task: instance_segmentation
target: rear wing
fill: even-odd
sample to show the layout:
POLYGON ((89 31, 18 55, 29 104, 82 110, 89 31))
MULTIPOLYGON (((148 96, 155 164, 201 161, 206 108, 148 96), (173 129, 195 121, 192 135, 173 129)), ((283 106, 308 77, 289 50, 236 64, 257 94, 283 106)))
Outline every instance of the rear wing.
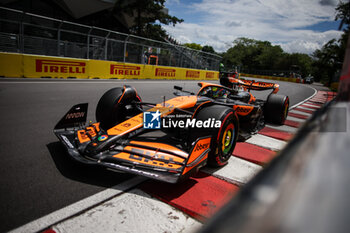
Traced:
POLYGON ((244 89, 249 91, 252 90, 260 91, 267 90, 273 90, 272 94, 273 93, 277 93, 279 90, 279 84, 272 83, 266 82, 257 82, 254 80, 245 80, 229 77, 229 81, 234 85, 242 86, 244 89))

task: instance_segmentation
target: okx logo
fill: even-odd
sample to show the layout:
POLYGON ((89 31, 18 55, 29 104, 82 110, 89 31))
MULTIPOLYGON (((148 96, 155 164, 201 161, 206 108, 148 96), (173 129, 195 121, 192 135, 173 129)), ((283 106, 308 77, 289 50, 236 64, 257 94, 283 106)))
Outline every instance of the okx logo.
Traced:
POLYGON ((161 123, 160 118, 161 114, 158 109, 156 112, 144 112, 143 115, 143 128, 150 129, 160 129, 161 127, 161 123))

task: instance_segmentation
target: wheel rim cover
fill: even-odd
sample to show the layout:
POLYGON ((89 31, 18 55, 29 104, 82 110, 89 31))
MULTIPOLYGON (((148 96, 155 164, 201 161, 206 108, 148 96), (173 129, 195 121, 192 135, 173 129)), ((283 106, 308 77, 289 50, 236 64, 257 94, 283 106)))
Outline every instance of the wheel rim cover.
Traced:
POLYGON ((235 135, 235 131, 234 126, 233 124, 229 124, 226 128, 223 134, 222 143, 222 149, 223 153, 227 154, 230 150, 232 148, 235 135))

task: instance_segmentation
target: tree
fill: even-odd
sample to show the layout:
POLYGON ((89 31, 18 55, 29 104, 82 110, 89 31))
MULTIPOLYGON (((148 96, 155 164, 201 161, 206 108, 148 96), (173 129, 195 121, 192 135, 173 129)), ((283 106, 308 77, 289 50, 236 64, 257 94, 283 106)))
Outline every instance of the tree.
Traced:
POLYGON ((185 46, 192 49, 197 50, 202 50, 202 46, 200 44, 192 43, 185 43, 184 46, 185 46))
POLYGON ((229 48, 223 55, 223 59, 224 65, 230 69, 236 66, 240 66, 242 70, 246 72, 250 72, 261 71, 274 73, 281 70, 290 71, 292 66, 297 66, 299 70, 301 75, 305 76, 309 74, 312 70, 312 60, 310 56, 306 54, 295 53, 291 54, 285 53, 279 45, 273 45, 267 41, 262 41, 246 38, 237 38, 233 43, 233 47, 229 48))
POLYGON ((328 42, 320 49, 316 50, 313 54, 313 55, 315 59, 313 63, 313 69, 314 67, 313 75, 317 78, 315 79, 326 83, 330 83, 335 73, 340 70, 342 65, 343 57, 341 54, 341 47, 336 39, 333 39, 328 42))
POLYGON ((339 25, 339 30, 340 30, 345 26, 343 30, 344 33, 342 35, 338 42, 340 43, 339 54, 338 54, 342 61, 344 59, 346 47, 348 40, 349 36, 350 18, 350 2, 346 3, 340 2, 337 7, 336 10, 337 14, 336 12, 335 20, 341 20, 340 27, 339 25))
POLYGON ((166 32, 161 26, 161 24, 170 25, 171 23, 174 27, 175 24, 183 22, 183 19, 180 19, 174 16, 169 15, 164 6, 165 0, 135 0, 131 2, 126 0, 118 0, 115 5, 114 10, 115 15, 121 14, 125 14, 133 19, 133 24, 129 29, 131 33, 136 35, 158 40, 162 40, 166 36, 166 32))
POLYGON ((226 67, 230 69, 231 68, 235 66, 241 66, 242 64, 242 68, 248 70, 254 67, 255 65, 254 58, 253 58, 256 53, 255 44, 256 40, 251 39, 247 38, 237 38, 233 43, 233 47, 229 48, 223 55, 223 62, 225 66, 226 67))
POLYGON ((313 53, 314 61, 312 65, 313 67, 313 72, 315 79, 330 84, 333 78, 341 69, 345 54, 346 47, 349 35, 350 9, 350 3, 339 2, 336 8, 336 13, 335 20, 341 20, 339 28, 340 29, 344 28, 341 38, 337 40, 333 39, 326 43, 322 48, 317 50, 313 53))
POLYGON ((345 31, 349 31, 350 17, 350 3, 345 3, 341 1, 340 1, 336 8, 336 13, 335 20, 341 20, 340 27, 339 25, 339 30, 341 30, 343 28, 344 24, 348 26, 343 30, 345 31))
POLYGON ((202 51, 205 52, 212 53, 216 53, 213 47, 208 45, 206 45, 202 47, 202 51))

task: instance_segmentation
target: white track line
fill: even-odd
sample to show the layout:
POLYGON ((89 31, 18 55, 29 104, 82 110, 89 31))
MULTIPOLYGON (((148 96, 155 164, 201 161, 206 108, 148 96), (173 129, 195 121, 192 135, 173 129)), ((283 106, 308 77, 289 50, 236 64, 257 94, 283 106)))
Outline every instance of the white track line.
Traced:
POLYGON ((28 223, 18 228, 9 231, 14 233, 21 232, 25 233, 30 232, 38 232, 43 230, 51 226, 80 213, 85 210, 86 210, 107 200, 121 194, 130 189, 136 186, 146 180, 146 178, 140 177, 136 177, 122 183, 93 195, 63 208, 58 210, 38 219, 28 223))
POLYGON ((311 108, 320 108, 323 106, 316 106, 311 104, 305 103, 301 105, 304 105, 311 108))
POLYGON ((315 88, 307 86, 308 87, 314 90, 314 94, 309 97, 306 99, 294 105, 289 108, 290 110, 306 102, 315 96, 317 93, 318 92, 315 88))
POLYGON ((293 133, 293 134, 299 129, 297 128, 285 125, 281 125, 281 126, 266 124, 266 126, 271 128, 286 132, 293 133))
POLYGON ((262 168, 263 167, 258 165, 242 159, 238 158, 234 156, 231 156, 228 162, 228 164, 223 167, 219 168, 205 167, 200 170, 204 172, 213 175, 213 176, 227 181, 234 184, 241 185, 246 183, 262 169, 262 168))
POLYGON ((292 110, 288 112, 302 115, 304 115, 309 117, 313 114, 308 113, 295 110, 292 110))
POLYGON ((297 106, 297 108, 303 109, 311 111, 315 111, 318 109, 307 108, 309 107, 303 106, 297 106))
POLYGON ((302 119, 294 117, 288 116, 286 119, 291 121, 298 122, 302 123, 306 121, 305 119, 302 119))
POLYGON ((254 135, 244 142, 246 142, 252 144, 268 149, 275 151, 280 151, 287 143, 287 142, 272 138, 264 135, 259 134, 255 134, 257 135, 254 135))

